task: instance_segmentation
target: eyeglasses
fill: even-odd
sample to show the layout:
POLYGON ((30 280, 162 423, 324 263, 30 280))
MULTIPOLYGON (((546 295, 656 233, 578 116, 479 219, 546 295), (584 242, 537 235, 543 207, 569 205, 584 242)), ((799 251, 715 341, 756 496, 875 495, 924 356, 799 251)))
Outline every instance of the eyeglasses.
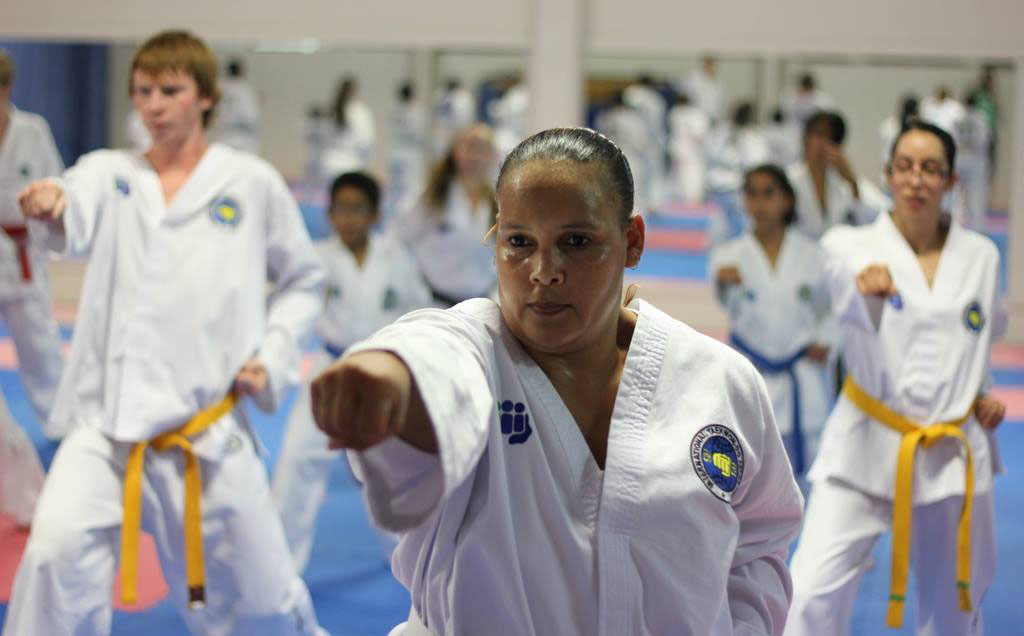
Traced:
POLYGON ((332 205, 330 208, 330 214, 343 214, 366 215, 371 215, 374 211, 370 206, 364 205, 353 205, 349 206, 343 205, 332 205))
POLYGON ((890 164, 889 168, 892 174, 904 178, 911 178, 915 172, 920 174, 922 180, 932 183, 937 183, 943 181, 947 178, 949 173, 944 164, 933 160, 928 160, 916 165, 910 159, 898 159, 890 164))

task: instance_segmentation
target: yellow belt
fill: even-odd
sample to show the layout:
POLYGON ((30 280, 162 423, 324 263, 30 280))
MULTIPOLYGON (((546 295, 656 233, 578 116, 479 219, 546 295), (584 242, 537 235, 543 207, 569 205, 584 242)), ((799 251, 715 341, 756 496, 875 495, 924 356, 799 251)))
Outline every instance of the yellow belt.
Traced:
POLYGON ((137 577, 142 498, 141 491, 145 450, 150 446, 160 452, 176 447, 182 449, 185 459, 184 500, 184 538, 186 561, 186 571, 190 609, 199 609, 205 606, 205 581, 201 527, 200 499, 202 487, 200 465, 189 439, 204 431, 232 410, 237 400, 233 392, 218 403, 198 413, 183 426, 155 437, 151 440, 137 443, 132 449, 125 468, 123 502, 124 512, 121 551, 122 575, 122 601, 128 605, 137 602, 137 577))
POLYGON ((908 577, 912 512, 913 466, 918 445, 930 446, 940 439, 949 437, 960 440, 966 452, 966 466, 964 500, 957 531, 957 582, 961 611, 971 612, 970 583, 970 527, 973 503, 974 475, 972 455, 969 443, 961 427, 968 419, 973 408, 964 416, 952 421, 940 422, 924 427, 895 412, 866 392, 849 375, 844 383, 842 394, 867 415, 903 435, 898 456, 893 511, 892 575, 887 620, 888 627, 901 627, 908 577))

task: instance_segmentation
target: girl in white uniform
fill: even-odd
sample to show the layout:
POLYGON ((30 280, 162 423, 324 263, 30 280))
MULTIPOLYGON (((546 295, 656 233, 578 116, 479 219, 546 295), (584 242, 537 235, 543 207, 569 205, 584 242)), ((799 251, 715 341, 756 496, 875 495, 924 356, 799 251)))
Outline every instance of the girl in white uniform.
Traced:
POLYGON ((686 94, 682 94, 677 97, 675 105, 668 111, 668 124, 669 132, 668 151, 670 158, 670 194, 689 204, 698 204, 704 200, 705 174, 704 144, 710 131, 710 120, 699 108, 692 104, 686 94))
POLYGON ((492 254, 483 244, 484 237, 494 220, 495 206, 491 182, 495 161, 492 131, 486 124, 475 124, 456 134, 448 153, 433 166, 422 198, 418 205, 395 219, 392 229, 413 254, 438 306, 447 307, 469 298, 490 296, 496 281, 492 254))
POLYGON ((318 143, 322 151, 319 173, 321 178, 330 181, 342 173, 364 169, 369 163, 371 154, 376 140, 376 132, 373 114, 367 105, 357 99, 358 87, 357 81, 352 77, 345 77, 339 86, 329 117, 324 120, 319 130, 325 138, 318 143))
MULTIPOLYGON (((429 306, 431 298, 411 256, 402 245, 389 236, 369 233, 379 218, 379 187, 371 177, 362 173, 346 173, 337 178, 330 188, 330 220, 338 235, 317 243, 317 251, 327 271, 326 305, 317 327, 321 348, 314 355, 312 374, 318 374, 352 345, 412 310, 429 306)), ((316 428, 312 416, 308 383, 306 382, 290 415, 281 453, 274 471, 272 487, 275 502, 281 514, 286 536, 298 571, 305 571, 312 550, 316 518, 324 498, 331 465, 339 459, 339 451, 328 449, 328 438, 316 428)))
POLYGON ((375 522, 402 535, 392 563, 395 574, 412 594, 410 619, 391 633, 406 636, 457 634, 636 636, 679 634, 781 634, 788 605, 787 547, 800 522, 801 502, 761 378, 741 356, 642 302, 622 307, 623 268, 637 264, 643 248, 644 222, 633 210, 631 177, 624 156, 609 140, 588 129, 551 129, 528 138, 508 156, 498 180, 499 219, 496 230, 500 304, 487 299, 470 300, 452 309, 415 312, 361 344, 313 383, 313 410, 318 423, 335 445, 349 448, 375 522))
POLYGON ((860 188, 857 178, 841 147, 846 135, 846 123, 837 112, 821 111, 807 118, 803 133, 803 159, 787 168, 787 174, 796 194, 797 228, 812 238, 820 238, 828 228, 839 223, 844 223, 857 225, 869 222, 877 216, 877 211, 861 201, 860 188))
POLYGON ((132 66, 131 94, 153 136, 153 147, 145 156, 107 149, 85 155, 62 179, 32 183, 20 196, 25 215, 46 223, 49 247, 71 257, 89 257, 72 349, 51 416, 56 423, 76 426, 54 456, 15 581, 2 635, 89 636, 110 633, 111 593, 120 542, 123 600, 135 601, 139 525, 153 534, 170 593, 193 634, 292 636, 320 634, 307 589, 294 570, 255 442, 236 401, 248 395, 260 409, 272 411, 297 375, 298 342, 318 315, 323 275, 296 205, 280 175, 260 159, 217 144, 207 147, 203 129, 217 100, 216 60, 205 44, 186 32, 165 32, 152 37, 136 53, 132 66))
POLYGON ((0 315, 7 322, 17 353, 19 373, 33 408, 46 436, 51 439, 60 439, 67 431, 47 421, 62 370, 61 344, 58 325, 52 314, 45 248, 40 245, 39 232, 27 225, 18 205, 17 197, 20 190, 34 180, 57 175, 63 171, 63 164, 46 121, 38 115, 18 110, 9 101, 14 78, 13 65, 8 57, 0 50, 0 231, 0 315))
POLYGON ((955 146, 950 135, 935 126, 914 121, 899 136, 887 168, 888 185, 894 196, 894 212, 883 214, 869 227, 836 227, 823 238, 834 308, 844 334, 843 353, 849 378, 828 421, 811 475, 812 489, 803 532, 792 562, 795 595, 786 635, 848 634, 850 617, 860 579, 870 565, 872 549, 881 533, 893 527, 893 568, 888 625, 901 625, 908 569, 912 565, 917 579, 917 634, 959 636, 982 633, 980 603, 992 579, 995 560, 993 477, 1000 465, 992 429, 1002 420, 1006 408, 990 395, 990 346, 1006 326, 998 291, 999 253, 988 238, 953 223, 941 208, 941 199, 954 183, 955 146))
POLYGON ((801 477, 813 459, 824 423, 831 405, 829 391, 830 381, 826 363, 836 337, 835 323, 831 318, 822 252, 817 242, 790 228, 795 218, 793 190, 781 169, 768 163, 745 174, 744 193, 745 207, 753 222, 752 230, 712 250, 709 265, 720 302, 729 315, 730 340, 734 347, 749 358, 763 375, 771 398, 774 413, 796 475, 801 477))

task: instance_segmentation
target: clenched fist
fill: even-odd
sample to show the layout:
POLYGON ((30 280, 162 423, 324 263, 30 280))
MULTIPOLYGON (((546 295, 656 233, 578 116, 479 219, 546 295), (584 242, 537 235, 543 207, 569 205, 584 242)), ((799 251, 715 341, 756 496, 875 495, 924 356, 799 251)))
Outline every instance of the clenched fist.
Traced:
POLYGON ((1004 419, 1006 412, 1006 405, 1000 400, 987 394, 979 397, 975 403, 974 413, 981 426, 987 429, 995 429, 1004 419))
POLYGON ((349 356, 328 368, 312 383, 311 391, 313 415, 318 426, 330 439, 329 447, 363 450, 374 446, 394 436, 399 436, 412 445, 427 451, 436 452, 436 438, 411 374, 405 363, 394 354, 381 351, 368 351, 349 356))
POLYGON ((869 296, 876 296, 884 298, 896 293, 891 275, 887 266, 883 264, 874 264, 869 266, 859 273, 856 278, 856 282, 858 290, 862 295, 869 296))
POLYGON ((44 181, 36 181, 25 187, 19 194, 18 200, 22 211, 26 218, 44 221, 55 221, 60 219, 66 207, 66 199, 63 189, 55 183, 44 181))

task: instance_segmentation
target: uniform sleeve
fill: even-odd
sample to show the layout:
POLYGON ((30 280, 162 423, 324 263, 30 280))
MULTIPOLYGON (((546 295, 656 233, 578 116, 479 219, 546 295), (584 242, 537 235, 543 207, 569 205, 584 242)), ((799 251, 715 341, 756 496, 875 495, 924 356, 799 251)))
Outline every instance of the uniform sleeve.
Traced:
POLYGON ((322 290, 325 274, 302 219, 298 206, 281 177, 273 172, 269 185, 267 220, 267 274, 272 287, 268 300, 266 330, 256 357, 265 366, 269 381, 266 391, 253 398, 259 409, 270 412, 276 409, 285 391, 299 381, 300 342, 310 331, 322 311, 323 299, 322 290))
POLYGON ((42 169, 41 176, 52 177, 60 175, 65 169, 64 164, 57 147, 50 128, 45 120, 41 120, 39 130, 39 146, 42 159, 42 169))
POLYGON ((733 505, 739 524, 739 534, 727 584, 730 611, 735 636, 782 635, 792 596, 792 583, 786 563, 790 544, 798 535, 802 518, 803 498, 796 483, 776 425, 764 382, 751 367, 748 374, 749 394, 754 396, 748 409, 750 422, 759 422, 761 426, 747 434, 750 456, 742 478, 747 485, 746 491, 738 492, 733 505))
POLYGON ((856 284, 856 273, 845 250, 852 238, 848 233, 849 228, 837 227, 826 233, 821 242, 824 253, 824 267, 829 293, 832 311, 840 329, 851 326, 866 329, 872 332, 877 331, 875 316, 880 314, 882 300, 874 299, 869 302, 858 290, 856 284))
POLYGON ((438 455, 430 455, 417 450, 397 438, 362 452, 349 452, 354 471, 365 482, 364 492, 372 518, 379 527, 396 532, 407 531, 422 523, 474 470, 485 448, 489 427, 495 412, 493 379, 488 374, 491 347, 477 329, 450 310, 426 309, 409 315, 383 329, 368 340, 349 349, 346 355, 373 350, 390 351, 402 359, 409 368, 427 409, 438 443, 438 455))
POLYGON ((63 189, 66 201, 66 207, 60 220, 53 222, 31 221, 33 227, 48 250, 68 258, 88 258, 104 211, 109 204, 111 194, 115 186, 113 176, 109 168, 109 160, 100 154, 92 153, 83 157, 60 177, 49 179, 63 189))

